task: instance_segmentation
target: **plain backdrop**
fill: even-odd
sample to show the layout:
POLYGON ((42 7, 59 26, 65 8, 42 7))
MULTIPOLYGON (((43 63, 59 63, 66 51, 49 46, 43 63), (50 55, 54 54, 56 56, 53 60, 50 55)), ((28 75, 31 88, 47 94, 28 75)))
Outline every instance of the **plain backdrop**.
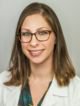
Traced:
POLYGON ((14 35, 16 27, 17 22, 20 14, 24 7, 31 3, 31 2, 35 2, 36 1, 45 3, 49 5, 53 8, 57 15, 59 19, 63 30, 67 45, 70 57, 71 57, 72 61, 78 75, 80 76, 80 0, 0 0, 0 72, 6 70, 7 70, 11 53, 12 48, 14 39, 14 35))

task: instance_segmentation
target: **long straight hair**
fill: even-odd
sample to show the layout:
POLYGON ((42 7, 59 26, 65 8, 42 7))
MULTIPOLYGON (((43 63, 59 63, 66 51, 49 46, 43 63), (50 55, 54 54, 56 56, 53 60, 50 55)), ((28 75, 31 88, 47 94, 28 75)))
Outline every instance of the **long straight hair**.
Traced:
POLYGON ((26 7, 25 7, 20 16, 17 26, 15 34, 15 39, 13 48, 11 57, 9 66, 9 70, 11 73, 11 78, 8 82, 4 83, 9 86, 10 85, 14 85, 16 86, 21 84, 24 85, 26 81, 27 81, 30 74, 31 73, 29 61, 27 57, 26 57, 22 51, 21 47, 21 43, 18 38, 18 37, 22 35, 20 35, 21 29, 21 27, 26 17, 31 15, 38 14, 42 15, 43 17, 50 26, 55 34, 56 38, 56 43, 55 48, 53 52, 54 52, 53 55, 54 53, 53 60, 54 72, 57 82, 60 86, 65 86, 69 84, 71 77, 72 79, 75 75, 75 70, 73 66, 70 58, 68 54, 67 48, 64 37, 62 29, 58 18, 54 11, 47 5, 42 3, 35 2, 30 4, 26 7))

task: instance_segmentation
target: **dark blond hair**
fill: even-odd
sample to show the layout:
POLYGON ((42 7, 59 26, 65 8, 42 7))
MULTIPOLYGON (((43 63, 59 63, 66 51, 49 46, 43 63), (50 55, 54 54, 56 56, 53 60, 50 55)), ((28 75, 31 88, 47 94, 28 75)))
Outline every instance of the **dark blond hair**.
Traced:
POLYGON ((37 3, 32 3, 25 8, 22 12, 19 19, 17 26, 15 35, 15 39, 12 53, 9 66, 9 70, 11 73, 11 79, 7 82, 4 84, 9 85, 20 85, 20 84, 24 85, 27 80, 29 75, 30 75, 31 71, 30 70, 30 66, 28 58, 24 55, 21 48, 21 44, 19 40, 18 41, 18 36, 20 36, 21 27, 26 17, 34 14, 39 14, 43 16, 43 17, 50 26, 55 34, 56 38, 56 43, 54 51, 53 61, 54 69, 53 68, 55 76, 57 81, 60 86, 65 86, 69 84, 70 79, 74 77, 75 75, 75 71, 70 59, 70 57, 69 57, 66 45, 64 37, 61 26, 59 20, 56 15, 54 11, 47 5, 42 3, 39 3, 35 2, 37 3))

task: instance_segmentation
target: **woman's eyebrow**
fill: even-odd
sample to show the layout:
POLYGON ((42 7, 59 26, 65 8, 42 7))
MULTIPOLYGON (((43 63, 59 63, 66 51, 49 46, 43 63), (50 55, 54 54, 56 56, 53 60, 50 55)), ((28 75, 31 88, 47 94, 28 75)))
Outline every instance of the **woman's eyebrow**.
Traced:
MULTIPOLYGON (((36 30, 46 29, 50 29, 47 27, 40 27, 35 30, 38 31, 36 30)), ((31 29, 27 28, 21 28, 21 30, 31 31, 31 29)))

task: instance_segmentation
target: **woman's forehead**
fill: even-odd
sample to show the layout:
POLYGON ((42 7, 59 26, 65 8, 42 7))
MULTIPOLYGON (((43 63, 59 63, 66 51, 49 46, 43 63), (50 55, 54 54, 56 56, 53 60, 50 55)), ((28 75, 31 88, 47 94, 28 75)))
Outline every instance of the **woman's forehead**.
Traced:
POLYGON ((38 14, 34 14, 34 15, 27 16, 24 20, 22 25, 21 28, 31 29, 35 29, 36 27, 36 29, 44 27, 45 28, 50 28, 49 24, 48 23, 44 17, 42 15, 38 14))

